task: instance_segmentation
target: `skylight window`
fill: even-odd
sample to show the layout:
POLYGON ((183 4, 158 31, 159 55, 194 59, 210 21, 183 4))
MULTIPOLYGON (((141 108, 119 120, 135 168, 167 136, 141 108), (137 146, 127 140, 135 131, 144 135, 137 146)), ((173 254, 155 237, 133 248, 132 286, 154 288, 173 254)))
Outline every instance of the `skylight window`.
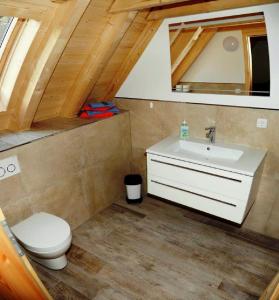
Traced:
POLYGON ((13 17, 1 16, 0 19, 0 48, 1 48, 5 41, 5 39, 7 36, 9 32, 10 27, 12 26, 13 20, 14 19, 13 17))
POLYGON ((2 72, 3 66, 7 57, 8 53, 5 54, 7 55, 4 55, 5 51, 7 52, 9 49, 7 51, 4 49, 9 48, 10 48, 8 45, 12 46, 13 42, 11 41, 18 19, 18 18, 6 16, 0 16, 0 73, 2 72), (4 59, 1 58, 5 56, 4 59))
POLYGON ((24 63, 26 56, 40 26, 40 23, 35 20, 11 17, 6 17, 2 16, 0 19, 0 111, 7 111, 9 103, 21 69, 24 63))

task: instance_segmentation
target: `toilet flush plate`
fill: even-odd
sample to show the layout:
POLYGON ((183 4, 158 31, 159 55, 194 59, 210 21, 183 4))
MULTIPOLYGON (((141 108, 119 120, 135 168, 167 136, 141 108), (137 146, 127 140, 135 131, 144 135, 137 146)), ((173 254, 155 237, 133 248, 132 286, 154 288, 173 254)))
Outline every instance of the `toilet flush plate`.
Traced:
POLYGON ((21 171, 17 156, 13 156, 6 158, 7 159, 0 160, 0 180, 2 180, 20 173, 21 171))

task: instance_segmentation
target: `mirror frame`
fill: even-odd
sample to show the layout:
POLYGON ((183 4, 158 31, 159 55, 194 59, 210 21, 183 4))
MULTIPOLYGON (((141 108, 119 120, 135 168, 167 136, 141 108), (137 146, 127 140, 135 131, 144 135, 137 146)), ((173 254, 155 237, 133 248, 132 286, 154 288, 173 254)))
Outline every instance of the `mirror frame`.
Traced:
POLYGON ((165 19, 156 33, 150 43, 122 86, 115 97, 167 101, 196 103, 201 104, 209 104, 231 106, 249 107, 273 109, 279 109, 279 33, 279 3, 263 5, 213 12, 165 19), (270 69, 271 86, 270 97, 254 96, 211 94, 187 93, 173 92, 171 85, 171 68, 169 38, 169 24, 183 22, 187 22, 252 13, 263 12, 265 17, 269 47, 270 69))

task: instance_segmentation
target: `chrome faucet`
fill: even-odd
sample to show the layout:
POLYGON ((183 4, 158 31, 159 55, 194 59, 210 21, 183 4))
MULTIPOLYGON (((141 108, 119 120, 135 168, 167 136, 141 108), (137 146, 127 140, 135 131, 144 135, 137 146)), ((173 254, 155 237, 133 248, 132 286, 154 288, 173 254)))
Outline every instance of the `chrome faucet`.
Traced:
POLYGON ((216 127, 214 126, 210 127, 204 129, 208 131, 206 134, 206 138, 208 138, 210 143, 213 143, 211 144, 215 143, 216 135, 216 127))

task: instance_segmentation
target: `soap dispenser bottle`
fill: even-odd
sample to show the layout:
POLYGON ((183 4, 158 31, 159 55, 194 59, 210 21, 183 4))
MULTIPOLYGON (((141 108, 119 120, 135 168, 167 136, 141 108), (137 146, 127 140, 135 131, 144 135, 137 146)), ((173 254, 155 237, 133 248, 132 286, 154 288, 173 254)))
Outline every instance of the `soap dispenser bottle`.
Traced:
POLYGON ((187 139, 189 136, 189 127, 186 121, 185 120, 181 123, 180 130, 180 139, 187 139))

